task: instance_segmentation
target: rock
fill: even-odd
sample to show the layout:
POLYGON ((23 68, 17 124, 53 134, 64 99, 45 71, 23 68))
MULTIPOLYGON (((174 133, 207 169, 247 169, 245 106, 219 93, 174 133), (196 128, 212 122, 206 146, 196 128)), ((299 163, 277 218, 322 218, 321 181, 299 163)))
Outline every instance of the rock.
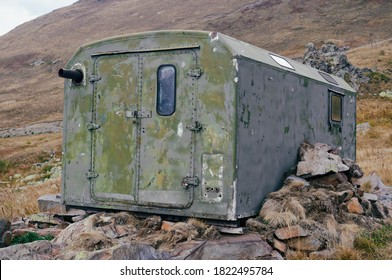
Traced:
POLYGON ((22 175, 20 174, 14 174, 13 177, 13 179, 21 179, 22 177, 22 175))
POLYGON ((104 249, 91 252, 86 251, 76 252, 69 252, 65 254, 60 254, 57 259, 74 260, 164 260, 169 258, 169 253, 160 252, 148 245, 135 243, 122 243, 107 249, 104 249))
POLYGON ((275 238, 273 240, 273 244, 274 248, 278 250, 279 252, 284 253, 285 253, 287 249, 287 245, 283 242, 275 238))
POLYGON ((350 48, 346 47, 340 47, 336 46, 333 42, 328 42, 323 44, 319 50, 315 47, 313 43, 306 44, 307 50, 303 57, 302 62, 314 68, 318 69, 327 73, 333 74, 346 80, 357 92, 359 89, 361 84, 365 84, 369 83, 370 79, 368 73, 372 73, 372 70, 365 68, 362 69, 354 66, 348 61, 346 51, 350 48))
POLYGON ((378 196, 374 194, 368 193, 365 192, 363 195, 363 199, 370 200, 368 201, 374 202, 378 200, 378 196))
POLYGON ((284 260, 284 259, 280 253, 274 250, 275 251, 272 251, 270 255, 263 258, 259 258, 259 259, 268 260, 284 260))
POLYGON ((364 177, 358 180, 358 184, 362 186, 367 186, 367 189, 370 189, 369 192, 378 196, 378 201, 388 208, 388 212, 392 212, 392 187, 388 187, 384 185, 382 181, 374 171, 370 176, 364 177))
POLYGON ((23 229, 27 227, 26 223, 24 223, 26 222, 22 220, 18 220, 14 222, 11 225, 11 231, 18 229, 23 229))
POLYGON ((338 193, 338 199, 339 203, 347 202, 349 200, 354 196, 354 191, 350 190, 346 190, 348 191, 343 191, 338 193))
POLYGON ((37 241, 25 244, 21 244, 15 245, 0 249, 0 259, 3 260, 47 260, 54 259, 55 252, 59 250, 58 246, 54 245, 50 242, 46 240, 37 241))
POLYGON ((389 211, 385 209, 383 204, 379 202, 375 202, 373 203, 372 204, 372 210, 371 210, 373 217, 382 219, 386 219, 389 215, 388 214, 389 211))
POLYGON ((65 213, 63 212, 57 213, 53 216, 56 218, 59 218, 65 221, 70 222, 77 222, 82 220, 87 217, 87 215, 86 211, 79 209, 69 208, 65 213))
POLYGON ((219 240, 213 240, 201 242, 197 242, 191 241, 189 246, 188 242, 177 244, 174 250, 171 254, 171 259, 202 260, 245 260, 258 259, 271 256, 273 250, 271 246, 260 238, 257 234, 248 233, 248 234, 234 236, 225 236, 219 240))
POLYGON ((367 133, 370 130, 371 126, 367 121, 366 123, 362 123, 357 125, 356 129, 357 133, 362 134, 362 135, 367 133))
POLYGON ((363 208, 365 215, 370 216, 372 216, 372 206, 371 202, 366 199, 362 199, 361 204, 363 208))
POLYGON ((305 237, 299 237, 293 238, 288 240, 287 245, 290 248, 297 251, 318 251, 321 247, 323 244, 322 242, 313 236, 309 236, 305 237))
POLYGON ((294 225, 296 226, 291 226, 277 229, 276 231, 275 229, 275 235, 278 239, 283 240, 284 240, 296 237, 304 237, 308 235, 307 231, 306 231, 301 227, 298 225, 294 225))
POLYGON ((219 226, 218 228, 217 226, 217 230, 221 233, 231 234, 235 234, 239 235, 244 234, 244 228, 242 227, 223 227, 219 226))
POLYGON ((352 178, 362 178, 364 174, 364 173, 361 169, 358 164, 356 164, 353 160, 345 158, 342 160, 344 164, 348 166, 349 168, 348 173, 347 171, 350 181, 351 179, 352 178))
POLYGON ((334 251, 332 250, 324 249, 326 250, 318 251, 317 251, 309 253, 309 257, 312 259, 323 260, 332 259, 334 255, 334 251))
POLYGON ((29 175, 22 179, 21 181, 24 182, 34 181, 40 178, 40 175, 38 174, 32 174, 30 175, 29 175))
POLYGON ((381 97, 383 97, 392 98, 392 90, 385 90, 387 91, 383 91, 378 95, 381 97))
POLYGON ((312 178, 310 181, 311 184, 326 185, 330 185, 334 187, 345 182, 347 182, 348 178, 347 177, 344 173, 333 173, 331 174, 327 174, 327 175, 315 178, 312 178))
POLYGON ((172 228, 174 224, 173 222, 166 221, 162 221, 161 229, 166 231, 170 231, 172 228))
POLYGON ((161 229, 162 221, 161 217, 159 216, 152 216, 147 218, 146 218, 144 222, 143 227, 146 228, 153 230, 157 230, 161 229))
POLYGON ((11 230, 11 223, 9 220, 2 218, 0 218, 0 248, 9 246, 11 244, 12 234, 10 230, 11 230))
POLYGON ((61 224, 61 221, 50 214, 46 213, 37 213, 39 214, 34 214, 28 217, 28 223, 31 224, 36 225, 40 228, 52 226, 56 226, 61 224))
POLYGON ((329 153, 332 147, 325 144, 318 143, 314 145, 305 142, 300 145, 300 154, 301 160, 297 166, 297 176, 307 175, 309 177, 326 174, 330 172, 341 172, 349 170, 349 167, 342 162, 340 156, 329 153))
POLYGON ((352 191, 356 190, 352 184, 348 182, 344 182, 340 184, 335 187, 335 191, 339 192, 346 191, 352 191))
POLYGON ((8 219, 0 218, 0 238, 7 230, 8 232, 11 228, 11 223, 8 219))
POLYGON ((12 242, 13 235, 11 231, 6 231, 3 235, 0 242, 0 248, 10 246, 12 242))
POLYGON ((57 214, 66 213, 66 210, 65 205, 62 205, 61 198, 61 196, 54 194, 49 194, 42 196, 38 199, 38 203, 39 211, 42 212, 47 212, 53 214, 57 214))
POLYGON ((364 213, 363 209, 360 203, 359 202, 357 197, 353 197, 348 201, 346 207, 347 205, 347 210, 349 213, 358 214, 360 215, 364 213))

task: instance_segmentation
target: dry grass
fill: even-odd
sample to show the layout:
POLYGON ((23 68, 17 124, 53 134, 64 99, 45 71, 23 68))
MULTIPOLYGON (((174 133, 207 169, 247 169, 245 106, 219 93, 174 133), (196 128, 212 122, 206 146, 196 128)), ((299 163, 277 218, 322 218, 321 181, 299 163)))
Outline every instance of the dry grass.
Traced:
POLYGON ((305 210, 303 206, 295 198, 289 197, 286 199, 270 199, 265 202, 260 212, 260 216, 270 225, 274 227, 281 227, 293 225, 306 218, 305 214, 305 210))
POLYGON ((366 174, 370 174, 375 171, 382 179, 385 185, 392 185, 392 171, 391 167, 392 161, 392 100, 385 98, 379 98, 367 97, 365 98, 359 98, 357 106, 357 119, 358 123, 369 122, 371 128, 367 133, 361 134, 362 133, 357 134, 357 162, 366 174))
POLYGON ((61 186, 60 178, 53 180, 49 180, 40 184, 34 185, 28 185, 20 187, 0 187, 0 217, 10 219, 17 217, 25 217, 31 214, 39 212, 38 205, 38 198, 46 194, 56 194, 60 192, 60 184, 61 186))
POLYGON ((57 158, 61 158, 62 133, 55 133, 51 134, 45 134, 29 136, 9 138, 0 138, 0 160, 8 164, 8 168, 4 172, 0 172, 0 181, 8 181, 10 176, 17 174, 21 174, 23 176, 35 172, 31 165, 37 163, 41 163, 48 159, 53 151, 57 158))
POLYGON ((357 66, 361 68, 365 68, 371 66, 376 69, 383 70, 392 68, 392 39, 381 44, 376 44, 370 45, 366 47, 354 49, 347 52, 347 56, 349 60, 352 64, 357 66))

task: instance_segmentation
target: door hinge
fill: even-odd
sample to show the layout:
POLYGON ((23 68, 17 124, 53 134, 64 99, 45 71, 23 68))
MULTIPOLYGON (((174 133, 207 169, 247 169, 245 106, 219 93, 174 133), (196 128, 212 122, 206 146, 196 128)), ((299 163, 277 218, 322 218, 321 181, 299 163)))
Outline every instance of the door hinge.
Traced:
POLYGON ((191 177, 187 176, 183 178, 182 181, 181 185, 186 188, 188 188, 190 186, 198 186, 199 184, 199 178, 195 176, 196 177, 191 177))
POLYGON ((90 130, 96 130, 100 128, 100 125, 98 124, 96 124, 92 122, 91 122, 87 125, 87 129, 90 130))
POLYGON ((88 172, 85 174, 87 179, 89 179, 89 180, 97 178, 99 176, 98 173, 89 171, 90 172, 88 172))
POLYGON ((202 72, 201 69, 193 69, 191 70, 186 74, 191 77, 197 78, 197 79, 201 77, 202 72))
POLYGON ((195 132, 200 132, 198 131, 202 130, 203 127, 201 123, 197 121, 195 121, 195 122, 185 127, 189 130, 195 132))
POLYGON ((101 77, 97 75, 91 75, 89 78, 89 82, 92 83, 96 82, 102 79, 101 78, 101 77))

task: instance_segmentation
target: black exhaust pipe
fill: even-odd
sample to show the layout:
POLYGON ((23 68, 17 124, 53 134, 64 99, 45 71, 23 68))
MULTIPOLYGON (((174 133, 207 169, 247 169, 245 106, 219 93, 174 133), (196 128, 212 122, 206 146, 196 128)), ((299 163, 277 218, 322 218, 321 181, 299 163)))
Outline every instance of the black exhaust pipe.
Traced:
POLYGON ((80 83, 82 82, 84 77, 83 76, 83 72, 80 70, 68 70, 60 68, 58 72, 59 77, 68 79, 72 79, 75 83, 80 83))

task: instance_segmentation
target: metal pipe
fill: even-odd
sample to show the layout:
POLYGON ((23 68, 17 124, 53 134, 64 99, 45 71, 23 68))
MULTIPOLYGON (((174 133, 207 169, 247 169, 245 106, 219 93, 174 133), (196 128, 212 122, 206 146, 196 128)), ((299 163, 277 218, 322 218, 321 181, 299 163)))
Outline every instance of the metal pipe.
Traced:
POLYGON ((77 69, 78 70, 68 70, 61 68, 58 72, 59 77, 65 78, 67 79, 71 79, 76 83, 80 83, 82 82, 84 77, 83 78, 83 73, 82 71, 77 69))

